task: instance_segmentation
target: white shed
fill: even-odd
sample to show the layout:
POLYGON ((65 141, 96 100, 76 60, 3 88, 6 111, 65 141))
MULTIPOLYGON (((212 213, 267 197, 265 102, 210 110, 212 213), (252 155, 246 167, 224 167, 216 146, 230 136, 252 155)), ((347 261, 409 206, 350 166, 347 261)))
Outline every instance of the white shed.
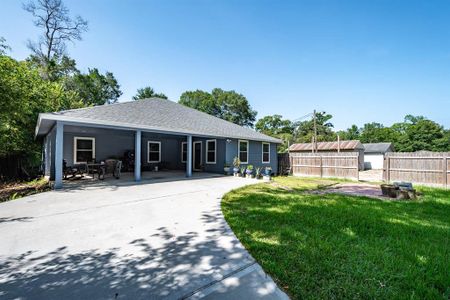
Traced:
POLYGON ((368 170, 369 169, 383 169, 384 158, 385 154, 389 152, 393 152, 394 150, 392 143, 366 143, 368 144, 363 144, 364 148, 364 169, 368 170))

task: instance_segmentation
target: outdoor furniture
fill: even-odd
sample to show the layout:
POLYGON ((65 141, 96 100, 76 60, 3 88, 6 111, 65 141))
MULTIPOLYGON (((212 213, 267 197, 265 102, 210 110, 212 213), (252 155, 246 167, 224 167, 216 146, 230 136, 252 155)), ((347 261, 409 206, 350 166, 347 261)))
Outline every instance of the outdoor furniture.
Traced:
POLYGON ((104 176, 108 174, 110 174, 116 178, 117 179, 119 179, 121 175, 122 163, 122 161, 114 159, 109 159, 105 160, 105 173, 102 175, 104 176))
POLYGON ((72 166, 67 166, 67 162, 64 158, 63 163, 63 171, 64 179, 68 179, 69 177, 67 176, 71 175, 70 179, 71 178, 75 177, 77 175, 81 175, 81 177, 85 176, 83 174, 85 170, 84 166, 80 164, 72 166))
POLYGON ((93 178, 95 178, 95 174, 97 174, 99 180, 103 180, 104 179, 105 169, 105 165, 100 163, 87 163, 87 172, 92 174, 93 176, 93 178))

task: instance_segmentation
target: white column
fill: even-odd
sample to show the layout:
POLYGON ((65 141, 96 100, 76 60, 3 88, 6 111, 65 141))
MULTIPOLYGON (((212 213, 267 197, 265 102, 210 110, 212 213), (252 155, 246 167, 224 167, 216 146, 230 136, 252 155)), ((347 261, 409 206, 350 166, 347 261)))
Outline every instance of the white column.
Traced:
POLYGON ((141 179, 141 131, 139 130, 137 130, 135 134, 135 167, 134 171, 135 181, 140 181, 141 179))
POLYGON ((186 176, 191 178, 192 174, 192 137, 193 136, 189 135, 187 137, 187 155, 186 172, 186 176))
POLYGON ((62 184, 63 176, 63 138, 64 124, 57 120, 56 125, 56 132, 55 153, 55 161, 54 159, 55 167, 55 189, 59 189, 62 188, 63 182, 62 184))

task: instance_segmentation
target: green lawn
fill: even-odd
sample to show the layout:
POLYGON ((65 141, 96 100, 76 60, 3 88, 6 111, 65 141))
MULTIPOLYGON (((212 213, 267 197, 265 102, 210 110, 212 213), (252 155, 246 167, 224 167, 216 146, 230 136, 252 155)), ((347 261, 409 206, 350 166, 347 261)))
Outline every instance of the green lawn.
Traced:
POLYGON ((305 191, 333 184, 332 180, 289 178, 275 178, 273 183, 263 183, 234 190, 224 196, 222 209, 226 219, 235 233, 251 254, 291 297, 297 299, 338 298, 427 299, 450 299, 450 190, 422 188, 423 196, 417 201, 384 201, 366 198, 332 194, 322 195, 312 194, 305 191))

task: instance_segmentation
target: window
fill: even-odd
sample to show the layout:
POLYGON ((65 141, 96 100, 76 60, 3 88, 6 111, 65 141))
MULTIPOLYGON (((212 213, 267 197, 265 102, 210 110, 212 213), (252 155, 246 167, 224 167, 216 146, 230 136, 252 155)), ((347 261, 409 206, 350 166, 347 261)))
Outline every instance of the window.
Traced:
POLYGON ((238 146, 239 158, 241 162, 241 163, 246 164, 248 163, 248 158, 249 142, 247 141, 241 141, 241 139, 238 143, 238 146))
POLYGON ((95 159, 95 138, 91 137, 74 137, 74 164, 85 163, 89 162, 95 159))
POLYGON ((207 140, 206 143, 206 163, 209 164, 216 164, 216 140, 207 140))
POLYGON ((182 142, 181 147, 181 161, 182 163, 186 163, 187 159, 187 142, 182 142))
POLYGON ((147 162, 150 163, 157 163, 161 161, 161 142, 153 141, 148 141, 148 158, 147 162))
POLYGON ((270 163, 270 143, 264 143, 263 141, 262 146, 262 163, 270 163))

